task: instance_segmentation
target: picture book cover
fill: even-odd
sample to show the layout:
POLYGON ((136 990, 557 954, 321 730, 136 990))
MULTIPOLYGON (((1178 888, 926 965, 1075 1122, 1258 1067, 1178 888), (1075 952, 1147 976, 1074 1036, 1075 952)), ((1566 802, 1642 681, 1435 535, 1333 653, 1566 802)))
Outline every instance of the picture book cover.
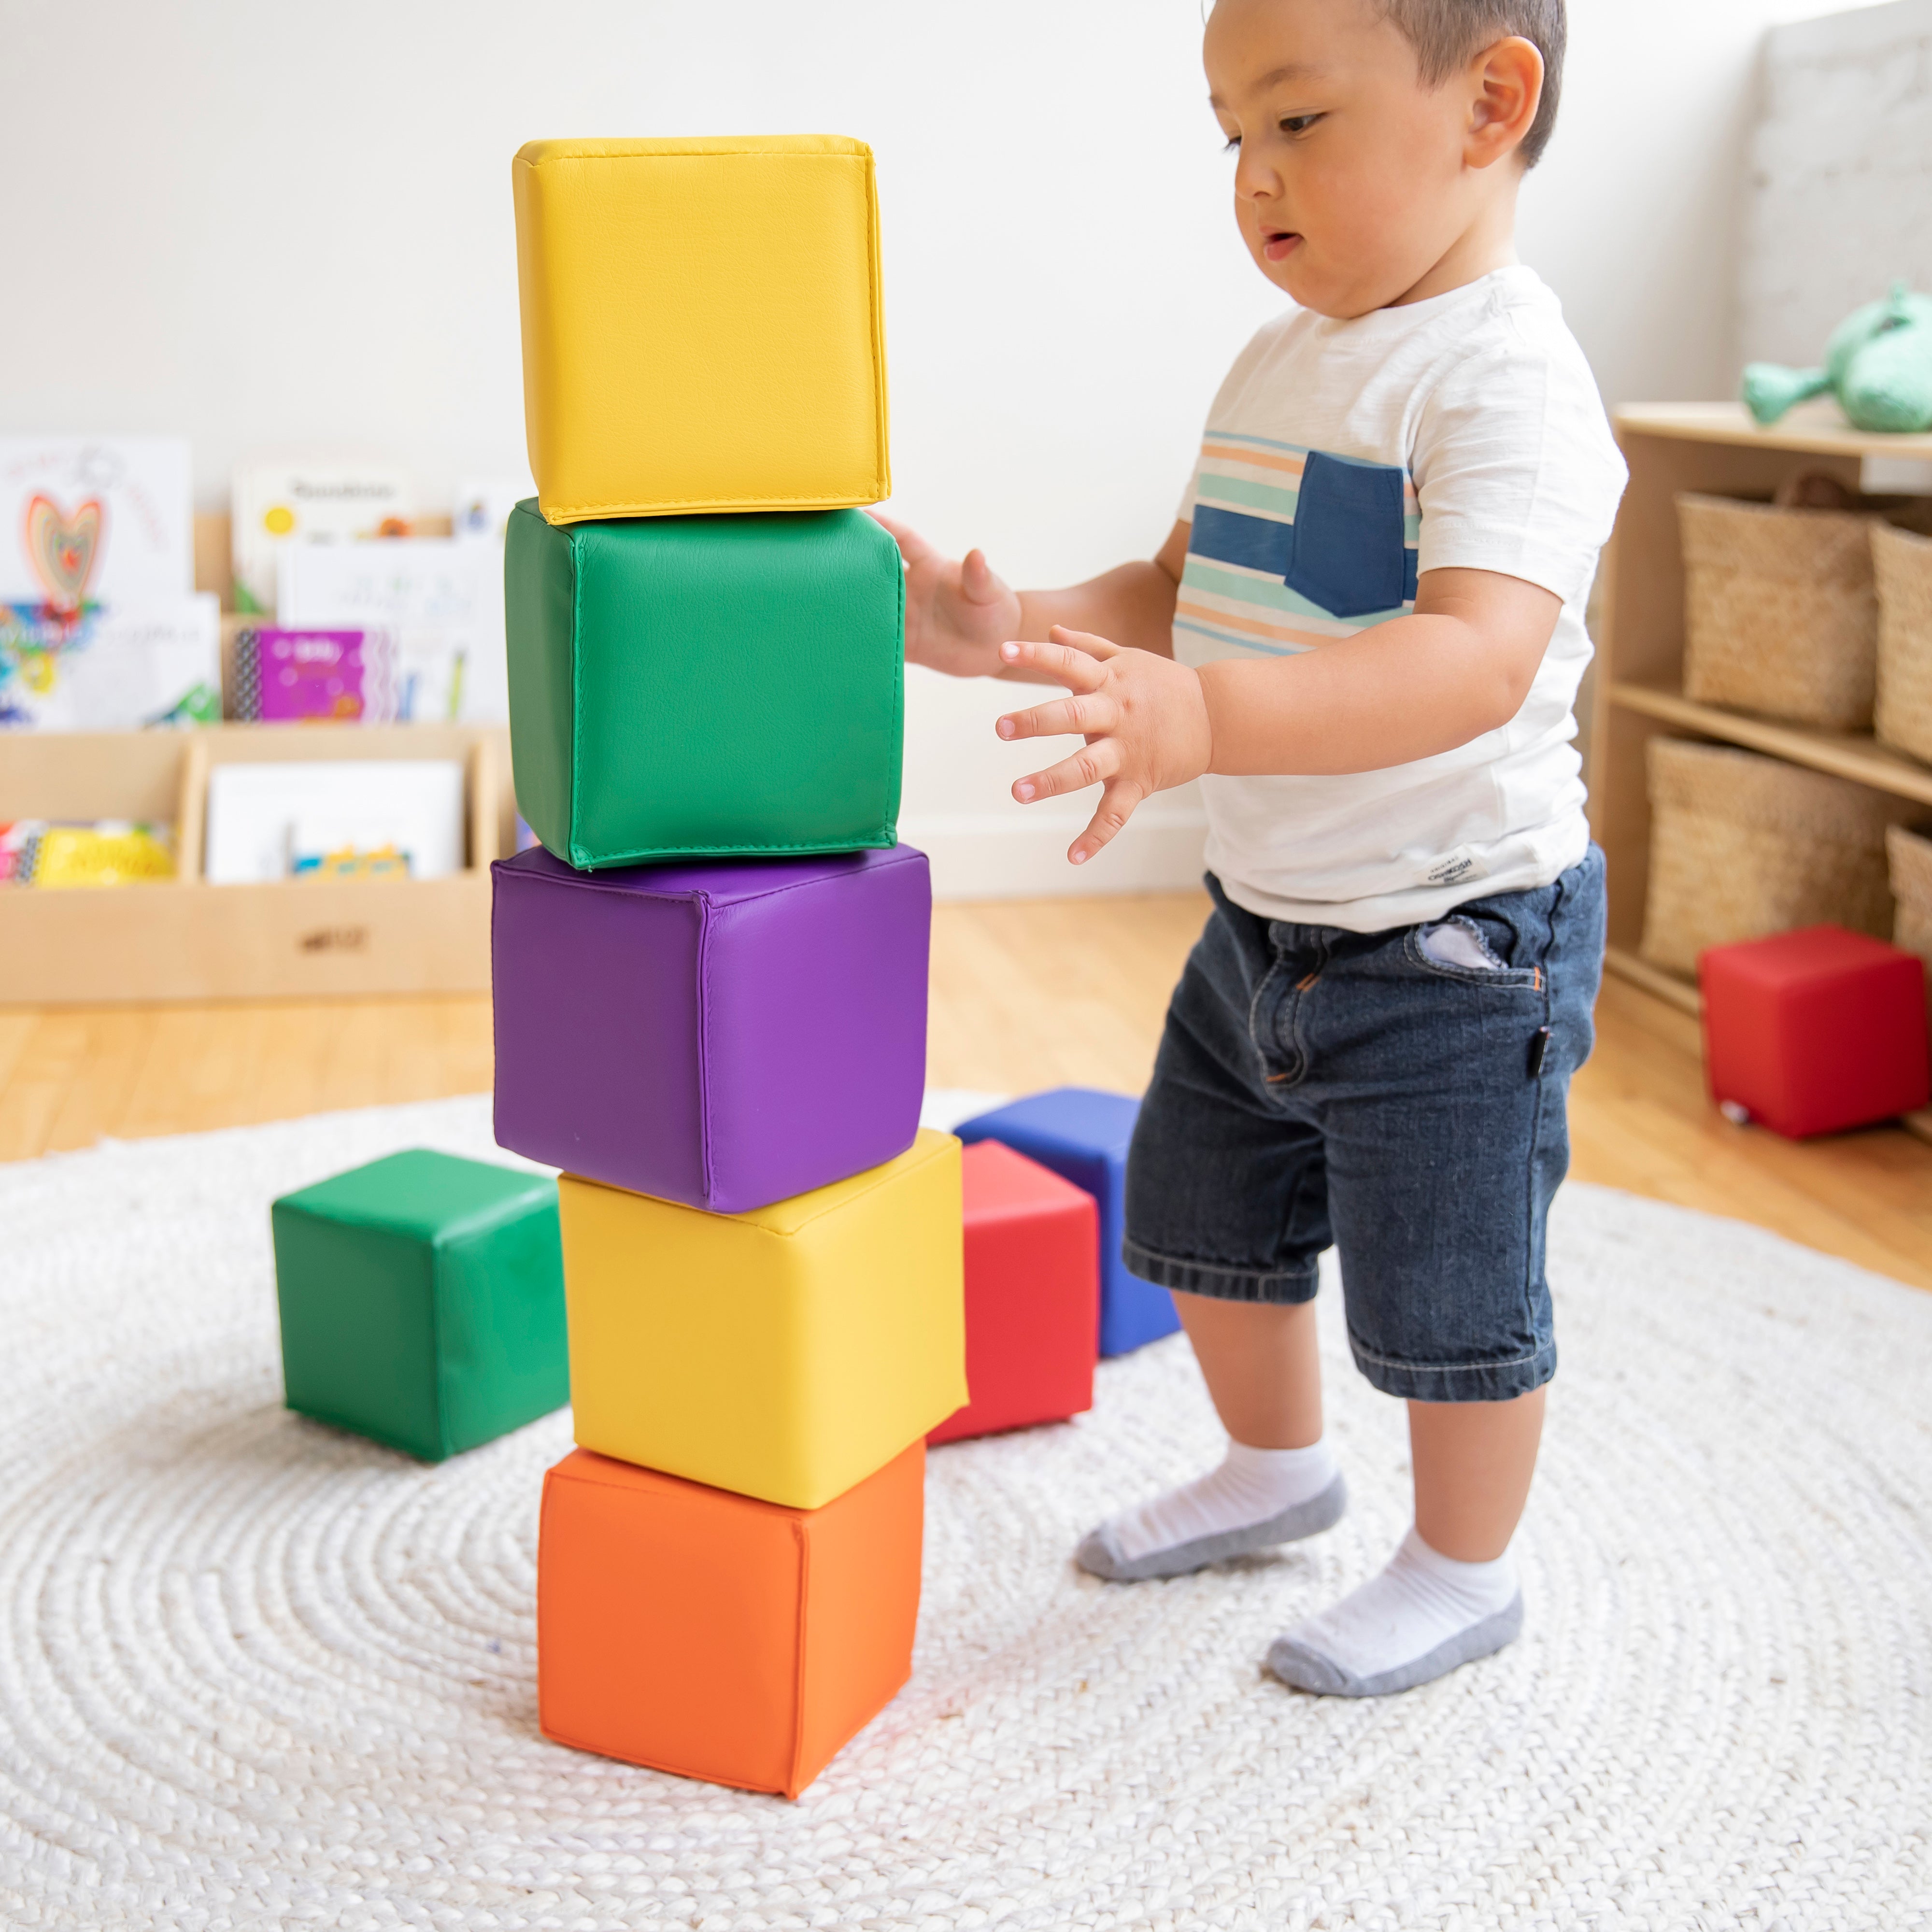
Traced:
POLYGON ((99 606, 176 604, 193 592, 193 522, 189 445, 184 439, 158 436, 102 437, 0 436, 0 604, 64 619, 74 618, 99 606))
POLYGON ((297 629, 253 626, 237 631, 234 644, 232 710, 238 721, 271 722, 389 722, 397 717, 396 646, 392 632, 379 628, 297 629))
POLYGON ((112 886, 172 879, 176 871, 172 826, 164 823, 117 821, 76 822, 27 820, 0 824, 0 886, 33 886, 45 890, 112 886))
POLYGON ((217 763, 211 768, 207 796, 205 879, 212 885, 344 878, 431 879, 461 870, 465 849, 464 770, 460 761, 440 760, 350 760, 290 762, 217 763))
POLYGON ((86 605, 64 614, 32 602, 0 602, 0 728, 46 730, 107 730, 218 722, 220 717, 220 622, 217 598, 206 593, 177 596, 170 602, 122 606, 86 605))
POLYGON ((278 606, 278 558, 290 546, 350 542, 370 538, 408 536, 416 514, 414 482, 407 470, 374 456, 320 453, 260 455, 237 464, 232 480, 232 554, 236 610, 278 618, 284 624, 302 621, 278 606))
POLYGON ((393 542, 290 545, 278 557, 278 605, 281 626, 291 628, 384 629, 396 640, 396 718, 402 722, 502 722, 508 718, 502 554, 494 544, 450 538, 409 538, 393 542))

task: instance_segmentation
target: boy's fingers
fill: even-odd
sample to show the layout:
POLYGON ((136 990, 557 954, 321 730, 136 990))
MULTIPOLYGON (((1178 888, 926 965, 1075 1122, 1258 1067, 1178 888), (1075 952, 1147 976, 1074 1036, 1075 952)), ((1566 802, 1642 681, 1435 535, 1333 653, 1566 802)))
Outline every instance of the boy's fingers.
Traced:
POLYGON ((867 512, 894 538, 906 562, 910 564, 922 561, 935 554, 933 547, 911 528, 873 509, 867 512))
POLYGON ((1005 715, 997 721, 996 730, 1000 738, 1009 741, 1041 736, 1100 734, 1112 730, 1118 722, 1118 706, 1106 695, 1086 695, 1046 703, 1020 712, 1005 715))
POLYGON ((982 604, 998 602, 1005 587, 991 567, 982 550, 976 548, 968 553, 962 564, 962 590, 968 602, 982 604))
POLYGON ((1012 794, 1020 803, 1028 803, 1081 790, 1112 778, 1119 770, 1120 755, 1116 740, 1103 738, 1044 771, 1022 778, 1014 784, 1012 794))
POLYGON ((1011 640, 1000 646, 1001 659, 1008 664, 1025 664, 1038 668, 1076 692, 1090 693, 1100 690, 1106 681, 1106 669, 1098 658, 1092 654, 1059 644, 1011 640))
POLYGON ((1072 646, 1091 656, 1104 659, 1118 654, 1123 647, 1103 637, 1057 625, 1049 629, 1049 638, 1054 642, 1072 646))
POLYGON ((1147 794, 1132 780, 1118 777, 1104 788, 1099 807, 1087 828, 1068 851, 1070 862, 1076 865, 1084 863, 1114 838, 1125 826, 1135 808, 1147 794))

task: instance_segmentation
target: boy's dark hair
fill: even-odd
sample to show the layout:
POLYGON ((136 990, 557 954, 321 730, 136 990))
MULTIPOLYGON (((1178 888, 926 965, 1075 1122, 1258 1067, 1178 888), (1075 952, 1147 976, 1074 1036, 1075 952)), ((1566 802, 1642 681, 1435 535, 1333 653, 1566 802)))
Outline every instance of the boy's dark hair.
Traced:
POLYGON ((1565 0, 1378 0, 1382 13, 1407 38, 1415 49, 1421 79, 1428 87, 1439 86, 1496 39, 1514 35, 1531 40, 1541 54, 1545 69, 1542 95, 1536 118, 1518 151, 1526 168, 1533 167, 1541 158, 1553 131, 1558 105, 1567 35, 1565 0))

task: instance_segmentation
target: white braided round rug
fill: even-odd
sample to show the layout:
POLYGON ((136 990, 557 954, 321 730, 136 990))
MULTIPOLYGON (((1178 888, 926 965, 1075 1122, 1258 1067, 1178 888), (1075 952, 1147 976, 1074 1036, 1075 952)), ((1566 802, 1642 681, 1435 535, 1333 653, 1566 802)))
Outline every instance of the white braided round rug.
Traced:
POLYGON ((1072 1570, 1069 1549, 1097 1516, 1204 1465, 1218 1438, 1184 1341, 1102 1366, 1095 1412, 1074 1425, 945 1448, 932 1459, 926 1593, 914 1681, 795 1805, 622 1766, 548 1744, 536 1730, 532 1597, 539 1474, 569 1444, 565 1416, 431 1470, 283 1411, 266 1206, 272 1195, 404 1144, 495 1156, 480 1098, 129 1145, 0 1168, 0 1916, 10 1928, 1771 1928, 1908 1927, 1932 1923, 1932 1298, 1742 1226, 1582 1186, 1564 1195, 1552 1237, 1564 1366, 1521 1552, 1531 1616, 1516 1647, 1406 1697, 1368 1704, 1298 1697, 1261 1672, 1270 1635, 1380 1563, 1407 1516, 1402 1414, 1348 1367, 1328 1308, 1333 1424, 1357 1502, 1337 1531, 1294 1552, 1165 1584, 1104 1586, 1072 1570))

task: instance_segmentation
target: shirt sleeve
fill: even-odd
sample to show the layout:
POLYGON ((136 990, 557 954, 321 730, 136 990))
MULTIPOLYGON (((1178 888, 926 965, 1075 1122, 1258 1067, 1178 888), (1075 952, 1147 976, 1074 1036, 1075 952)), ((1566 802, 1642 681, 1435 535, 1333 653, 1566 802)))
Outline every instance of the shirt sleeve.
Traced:
POLYGON ((1600 550, 1610 536, 1628 474, 1586 362, 1567 334, 1556 344, 1514 331, 1507 339, 1453 367, 1435 386, 1420 412, 1412 465, 1421 518, 1418 571, 1454 567, 1486 570, 1526 580, 1572 602, 1587 594, 1600 550))

